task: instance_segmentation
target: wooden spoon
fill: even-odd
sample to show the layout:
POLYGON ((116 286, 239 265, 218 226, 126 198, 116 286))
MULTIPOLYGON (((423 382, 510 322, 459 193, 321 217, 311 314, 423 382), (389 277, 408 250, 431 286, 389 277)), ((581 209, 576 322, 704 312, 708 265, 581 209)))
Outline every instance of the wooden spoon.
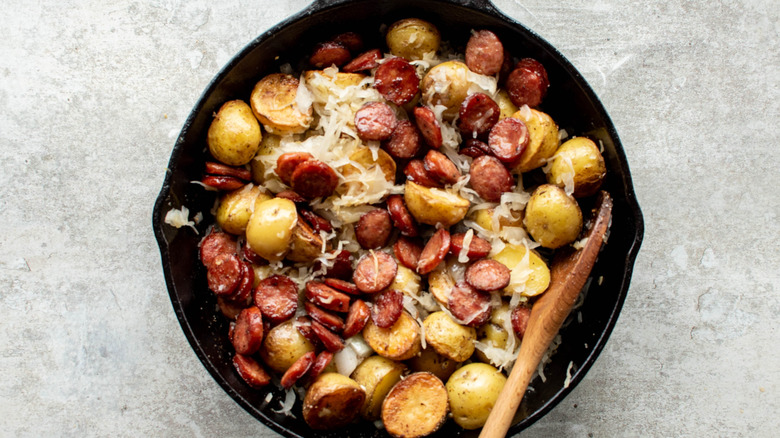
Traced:
POLYGON ((479 436, 481 438, 499 438, 504 437, 522 400, 528 385, 544 354, 566 318, 590 274, 610 224, 613 202, 609 194, 602 190, 592 211, 592 216, 585 234, 588 240, 579 251, 570 247, 557 253, 553 260, 551 268, 551 282, 546 292, 534 303, 517 360, 479 436))

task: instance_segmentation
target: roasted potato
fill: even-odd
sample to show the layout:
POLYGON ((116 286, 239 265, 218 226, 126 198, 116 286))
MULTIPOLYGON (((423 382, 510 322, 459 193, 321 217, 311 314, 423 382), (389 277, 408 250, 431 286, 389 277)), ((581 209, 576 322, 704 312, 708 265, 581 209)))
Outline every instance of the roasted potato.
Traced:
POLYGON ((397 273, 393 283, 387 288, 403 292, 404 294, 417 296, 421 289, 421 279, 419 275, 413 271, 398 263, 397 273))
POLYGON ((246 230, 246 236, 249 246, 255 253, 269 261, 277 261, 282 259, 290 248, 292 237, 298 221, 296 206, 292 201, 281 198, 275 198, 263 202, 256 206, 249 220, 246 230))
POLYGON ((553 249, 561 247, 572 242, 578 237, 583 225, 583 218, 581 210, 576 200, 570 196, 566 194, 564 190, 557 186, 549 184, 544 184, 535 189, 526 207, 524 223, 529 234, 542 246, 553 249))
MULTIPOLYGON (((477 329, 477 336, 479 341, 500 349, 504 349, 509 339, 509 335, 505 328, 507 322, 511 316, 511 310, 507 302, 493 310, 490 321, 477 329)), ((481 350, 477 349, 475 353, 479 360, 486 363, 491 363, 490 359, 481 350)))
POLYGON ((338 96, 338 93, 350 86, 357 86, 366 76, 359 73, 352 73, 336 72, 335 76, 330 75, 329 71, 317 70, 304 71, 304 78, 307 84, 315 95, 318 100, 326 101, 328 96, 338 96))
POLYGON ((421 437, 429 435, 436 431, 446 420, 449 406, 447 391, 441 380, 431 373, 423 372, 418 372, 408 376, 395 385, 385 399, 382 408, 381 417, 386 430, 391 436, 409 438, 421 437))
POLYGON ((441 40, 440 34, 436 26, 426 21, 415 18, 408 18, 396 22, 391 25, 386 35, 386 43, 392 54, 409 60, 416 60, 423 59, 423 55, 427 53, 434 53, 438 51, 441 40))
POLYGON ((259 354, 266 365, 273 370, 279 373, 283 373, 291 366, 302 356, 308 352, 316 350, 314 345, 305 338, 293 324, 293 320, 289 320, 274 327, 266 334, 261 348, 259 354))
POLYGON ((317 257, 331 249, 331 244, 325 244, 323 249, 323 240, 319 233, 315 232, 305 221, 298 221, 293 231, 289 252, 286 256, 287 259, 296 262, 313 262, 317 257))
POLYGON ((311 428, 321 430, 334 429, 351 423, 358 414, 366 398, 366 394, 359 384, 350 378, 337 373, 322 373, 307 390, 303 403, 303 418, 311 428))
POLYGON ((455 371, 447 382, 446 387, 453 419, 457 424, 465 429, 476 429, 481 427, 485 424, 486 420, 507 380, 505 376, 494 367, 483 363, 473 363, 462 367, 455 371))
POLYGON ((585 137, 576 137, 565 142, 559 147, 552 161, 547 177, 547 181, 562 188, 566 188, 567 182, 573 186, 573 196, 577 198, 589 196, 595 194, 601 186, 606 176, 606 168, 604 159, 599 149, 593 141, 585 137))
POLYGON ((251 109, 246 103, 239 100, 225 102, 216 114, 207 132, 207 142, 210 153, 220 162, 234 166, 239 166, 249 163, 258 150, 262 136, 260 126, 251 109))
POLYGON ((509 117, 512 117, 518 110, 517 106, 514 105, 511 100, 507 91, 503 89, 500 89, 497 94, 495 100, 499 107, 500 111, 499 120, 509 117))
POLYGON ((411 370, 417 372, 422 371, 429 372, 435 375, 443 381, 446 381, 449 377, 458 367, 459 363, 439 354, 432 348, 425 348, 421 353, 407 361, 411 370))
POLYGON ((475 349, 474 342, 476 339, 476 332, 475 328, 463 326, 454 321, 448 314, 443 311, 439 311, 430 314, 423 322, 426 342, 430 346, 439 354, 456 362, 462 362, 468 359, 473 353, 475 349))
POLYGON ((406 368, 404 364, 390 360, 381 356, 375 355, 364 360, 353 372, 350 376, 366 391, 366 399, 360 411, 362 417, 372 421, 377 420, 380 416, 382 404, 386 396, 392 388, 400 379, 406 368))
POLYGON ((537 110, 524 107, 511 116, 524 122, 529 132, 529 142, 526 148, 521 155, 514 167, 515 172, 526 172, 540 167, 546 163, 546 161, 554 155, 560 143, 558 127, 551 117, 547 114, 537 110))
POLYGON ((255 86, 251 94, 250 100, 251 106, 256 118, 261 122, 267 131, 274 134, 285 135, 304 133, 309 127, 313 119, 311 106, 307 108, 299 108, 296 98, 300 84, 298 79, 291 75, 276 73, 264 77, 255 86))
POLYGON ((420 330, 419 324, 405 310, 401 315, 394 325, 386 329, 378 327, 374 324, 373 319, 370 319, 363 330, 363 336, 365 340, 374 351, 378 354, 389 359, 399 361, 408 359, 419 353, 421 349, 420 330))
POLYGON ((463 198, 455 192, 442 189, 425 187, 417 184, 411 181, 407 181, 405 185, 404 197, 405 203, 409 211, 418 222, 431 225, 441 224, 445 227, 449 227, 462 220, 465 216, 470 206, 469 201, 463 198))
POLYGON ((510 284, 503 290, 503 294, 507 296, 511 296, 517 292, 524 296, 535 296, 545 291, 549 285, 550 281, 550 271, 547 265, 537 252, 532 250, 528 250, 525 246, 521 245, 506 244, 502 251, 490 257, 500 262, 511 269, 511 274, 510 284))
POLYGON ((524 211, 512 212, 519 217, 511 219, 503 216, 498 218, 498 222, 499 226, 498 229, 494 229, 493 223, 495 212, 495 208, 488 208, 474 211, 471 217, 477 225, 488 231, 493 231, 498 232, 505 227, 515 227, 524 228, 523 221, 524 211))
POLYGON ((221 196, 217 210, 215 219, 218 225, 226 232, 236 235, 242 235, 245 231, 252 213, 259 204, 272 198, 259 186, 249 184, 241 188, 227 193, 221 196))
MULTIPOLYGON (((278 135, 266 133, 261 140, 260 145, 254 159, 250 161, 250 166, 252 174, 252 179, 255 184, 262 184, 266 182, 266 169, 263 161, 257 158, 273 154, 277 148, 279 148, 281 139, 278 135)), ((271 178, 278 179, 278 176, 274 173, 272 173, 271 178)))
MULTIPOLYGON (((381 149, 377 149, 377 157, 375 161, 371 149, 367 147, 360 147, 350 154, 350 162, 358 164, 368 172, 372 172, 378 165, 388 182, 394 182, 396 173, 396 163, 388 153, 381 149)), ((348 190, 359 193, 365 190, 360 177, 361 173, 357 167, 351 164, 347 164, 339 169, 340 172, 347 181, 340 189, 341 192, 348 190)))
POLYGON ((422 99, 424 103, 432 107, 438 105, 442 105, 447 108, 444 112, 442 117, 447 120, 452 120, 457 116, 462 103, 467 96, 471 84, 469 80, 469 70, 465 63, 458 61, 448 61, 437 65, 430 69, 423 78, 420 84, 420 89, 422 93, 422 99))
POLYGON ((428 275, 428 279, 429 291, 439 303, 446 305, 449 298, 450 292, 455 285, 455 282, 449 272, 445 263, 442 263, 428 275))

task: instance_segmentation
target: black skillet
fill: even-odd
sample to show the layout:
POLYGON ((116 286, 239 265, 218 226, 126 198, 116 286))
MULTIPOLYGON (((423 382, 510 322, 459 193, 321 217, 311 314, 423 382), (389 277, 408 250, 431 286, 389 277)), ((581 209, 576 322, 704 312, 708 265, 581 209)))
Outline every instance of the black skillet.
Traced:
MULTIPOLYGON (((578 384, 603 348, 616 322, 627 293, 633 266, 643 235, 643 220, 632 186, 627 160, 612 122, 591 88, 564 56, 540 37, 500 12, 487 0, 317 0, 298 14, 272 28, 252 41, 225 66, 209 85, 187 119, 173 150, 164 183, 154 208, 153 228, 160 247, 163 268, 172 304, 186 336, 196 354, 214 378, 234 400, 266 425, 282 435, 293 437, 382 437, 388 435, 368 422, 356 423, 345 429, 327 432, 313 431, 300 419, 300 400, 295 407, 296 418, 274 413, 285 395, 278 389, 254 390, 243 383, 231 366, 232 348, 227 339, 228 321, 218 312, 214 296, 206 287, 205 271, 198 261, 197 245, 213 218, 210 214, 216 195, 191 182, 201 179, 207 157, 205 139, 212 115, 224 101, 238 98, 247 101, 254 83, 266 74, 277 72, 282 64, 290 63, 297 72, 306 68, 305 61, 313 45, 339 33, 352 29, 367 38, 367 46, 385 48, 381 30, 400 18, 416 17, 428 20, 437 25, 443 35, 461 54, 472 29, 490 29, 496 33, 515 57, 532 57, 541 61, 548 71, 551 86, 541 108, 571 135, 585 135, 602 144, 609 174, 604 186, 615 200, 610 238, 593 270, 592 281, 587 291, 589 297, 577 311, 582 313, 582 323, 572 322, 561 331, 563 342, 545 370, 546 383, 536 379, 519 410, 509 435, 516 434, 546 414, 578 384), (167 210, 188 206, 192 216, 201 211, 206 219, 198 225, 200 236, 187 227, 177 229, 163 223, 167 210), (569 387, 563 388, 570 361, 575 366, 569 387), (269 390, 274 395, 270 404, 264 401, 269 390)), ((434 436, 447 437, 477 437, 478 431, 464 431, 450 421, 434 436)))

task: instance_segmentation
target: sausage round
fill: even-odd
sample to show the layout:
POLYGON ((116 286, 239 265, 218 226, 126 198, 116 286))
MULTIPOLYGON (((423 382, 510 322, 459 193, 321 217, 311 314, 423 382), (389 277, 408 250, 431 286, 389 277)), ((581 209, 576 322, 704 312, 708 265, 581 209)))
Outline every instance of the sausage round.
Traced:
POLYGON ((355 284, 341 279, 335 278, 326 278, 322 281, 327 285, 342 292, 347 293, 351 295, 359 295, 360 293, 355 284))
POLYGON ((511 164, 517 161, 527 146, 529 141, 529 133, 525 123, 518 119, 508 117, 498 122, 490 132, 488 139, 488 145, 493 155, 503 162, 511 164))
POLYGON ((317 321, 312 321, 312 328, 314 332, 328 351, 335 352, 333 353, 340 351, 344 346, 344 341, 337 335, 325 327, 317 321))
POLYGON ((327 41, 329 42, 320 43, 316 45, 309 60, 312 65, 317 68, 324 68, 333 65, 339 67, 350 61, 351 57, 351 53, 343 44, 333 41, 327 41))
POLYGON ((397 124, 389 139, 384 142, 383 146, 392 157, 403 159, 413 158, 420 150, 422 142, 421 136, 416 126, 410 120, 400 120, 397 124))
POLYGON ((352 265, 352 254, 346 250, 341 250, 336 252, 336 256, 333 260, 333 265, 327 269, 326 276, 333 277, 341 279, 346 279, 351 278, 353 272, 352 265))
POLYGON ((500 114, 500 109, 497 103, 489 96, 483 93, 475 93, 467 96, 462 103, 459 111, 458 126, 464 137, 470 137, 475 138, 489 132, 494 125, 498 122, 500 114))
POLYGON ((321 347, 321 342, 318 336, 315 334, 311 324, 313 320, 308 316, 300 316, 296 318, 294 326, 298 331, 299 333, 316 347, 321 347))
POLYGON ((416 270, 418 265, 421 254, 423 250, 423 247, 418 239, 413 239, 402 236, 396 241, 393 247, 394 253, 396 257, 402 265, 409 269, 416 270))
POLYGON ((460 172, 454 163, 444 154, 436 150, 429 150, 423 161, 424 167, 430 176, 437 180, 444 185, 451 185, 456 183, 461 176, 460 172))
POLYGON ((363 214, 360 218, 355 228, 356 239, 363 249, 377 249, 385 246, 390 236, 393 227, 390 215, 385 209, 376 209, 363 214))
POLYGON ((361 332, 367 323, 369 318, 371 317, 371 311, 368 306, 364 301, 357 299, 351 304, 347 317, 344 330, 342 334, 345 339, 347 339, 361 332))
POLYGON ((535 107, 539 105, 546 94, 549 83, 546 72, 541 64, 529 58, 520 61, 513 71, 508 75, 506 83, 506 88, 512 103, 518 107, 525 105, 531 107, 535 107))
POLYGON ((493 291, 505 288, 510 283, 511 271, 505 265, 495 260, 487 259, 483 259, 474 263, 468 267, 465 273, 465 279, 467 283, 478 290, 487 291, 493 291))
POLYGON ((347 48, 350 52, 355 53, 359 52, 364 47, 363 39, 358 33, 352 32, 345 32, 333 37, 332 41, 340 44, 347 48))
POLYGON ((232 254, 236 254, 236 240, 231 236, 224 232, 213 232, 206 236, 205 236, 201 242, 199 251, 202 264, 207 267, 212 264, 215 258, 223 253, 232 254))
POLYGON ((278 158, 275 172, 283 183, 289 186, 291 185, 292 177, 293 173, 299 165, 309 160, 314 158, 309 152, 289 152, 281 154, 278 158))
POLYGON ((310 210, 304 209, 298 209, 299 213, 303 218, 311 227, 315 232, 323 231, 329 233, 333 231, 332 225, 325 219, 310 210))
POLYGON ((268 385, 271 381, 270 375, 264 370, 260 364, 251 357, 239 354, 233 356, 233 364, 240 377, 252 388, 260 388, 268 385))
POLYGON ((485 155, 477 158, 472 162, 469 173, 471 187, 485 200, 489 202, 499 202, 502 193, 511 191, 514 184, 514 179, 510 173, 502 163, 494 157, 485 155))
POLYGON ((481 74, 491 76, 495 75, 500 72, 504 59, 504 48, 498 37, 492 32, 488 30, 480 30, 472 34, 467 44, 465 52, 465 58, 466 64, 471 71, 481 74))
POLYGON ((451 241, 449 232, 444 229, 439 229, 425 245, 420 256, 417 267, 417 272, 422 275, 428 274, 436 268, 443 260, 449 250, 451 241))
POLYGON ((260 265, 264 265, 268 262, 260 256, 251 249, 248 244, 245 243, 242 248, 241 253, 241 258, 246 261, 253 264, 260 265))
POLYGON ((311 302, 320 306, 326 309, 338 312, 347 312, 349 308, 350 297, 349 296, 330 287, 318 281, 309 281, 305 287, 305 295, 311 302))
POLYGON ((238 316, 233 330, 232 343, 237 354, 250 355, 258 351, 262 344, 264 333, 262 315, 260 309, 255 306, 251 306, 241 311, 238 316))
POLYGON ((284 190, 276 194, 276 197, 279 198, 287 199, 297 204, 306 202, 306 199, 298 194, 291 190, 284 190))
POLYGON ((281 275, 274 275, 265 279, 261 280, 254 290, 254 300, 255 304, 261 311, 264 317, 274 324, 278 324, 291 318, 297 309, 298 301, 298 292, 296 284, 288 277, 281 275))
POLYGON ((419 233, 417 225, 404 203, 402 195, 391 195, 387 200, 387 206, 390 217, 395 227, 399 229, 403 235, 413 237, 418 235, 419 233))
POLYGON ((374 302, 374 306, 371 310, 371 317, 375 325, 381 328, 389 328, 398 320, 403 310, 403 293, 393 289, 388 289, 378 294, 374 302))
POLYGON ((513 329, 519 339, 522 340, 527 327, 528 323, 531 313, 531 308, 526 307, 522 306, 518 306, 512 310, 511 317, 511 321, 513 329))
POLYGON ((310 302, 304 302, 304 307, 307 313, 313 320, 318 322, 334 332, 342 332, 345 326, 342 318, 332 313, 322 309, 310 302))
POLYGON ((544 66, 540 62, 535 59, 531 58, 523 58, 515 65, 515 69, 524 68, 530 70, 534 72, 541 77, 545 90, 549 86, 549 82, 548 75, 544 66))
POLYGON ((219 296, 229 296, 235 291, 239 284, 243 270, 242 265, 237 255, 233 253, 222 253, 214 259, 207 269, 207 280, 209 289, 219 296))
POLYGON ((244 186, 245 182, 237 178, 229 176, 213 175, 207 175, 203 177, 201 182, 205 185, 216 189, 226 191, 230 191, 235 190, 244 186))
POLYGON ((453 287, 448 300, 448 307, 450 311, 459 321, 468 326, 473 327, 481 326, 489 320, 492 312, 492 299, 489 293, 477 290, 465 282, 459 282, 453 287))
POLYGON ((213 175, 231 176, 237 178, 247 181, 251 181, 251 171, 242 167, 229 166, 221 163, 213 162, 205 162, 205 173, 213 175))
POLYGON ((376 293, 388 287, 394 280, 397 273, 397 263, 390 255, 384 252, 372 250, 361 258, 353 274, 353 281, 360 290, 365 293, 376 293))
POLYGON ((291 184, 293 190, 305 198, 310 199, 320 197, 326 197, 332 194, 338 184, 338 176, 332 168, 325 163, 315 159, 311 159, 298 165, 292 175, 291 184))
POLYGON ((328 366, 331 362, 333 358, 333 353, 327 350, 321 352, 316 358, 308 373, 307 377, 308 381, 314 381, 328 366))
POLYGON ((355 115, 355 124, 358 136, 365 141, 377 140, 380 141, 389 138, 392 134, 398 122, 394 112, 390 106, 383 102, 369 102, 359 109, 355 115))
POLYGON ((410 102, 419 91, 419 78, 416 72, 416 68, 403 58, 399 57, 395 57, 387 60, 381 64, 379 66, 375 73, 375 81, 374 86, 387 100, 397 105, 402 105, 410 102))
POLYGON ((342 72, 351 73, 369 70, 375 68, 379 65, 377 61, 382 58, 382 52, 378 49, 374 49, 363 53, 356 57, 342 68, 342 72))
POLYGON ((251 295, 253 287, 255 276, 254 270, 252 268, 247 262, 241 262, 241 270, 242 268, 241 276, 239 283, 234 292, 225 298, 238 303, 247 303, 251 295))
POLYGON ((425 187, 429 187, 442 188, 441 184, 432 177, 425 168, 423 160, 416 159, 410 161, 404 169, 404 173, 409 180, 425 187))
MULTIPOLYGON (((467 257, 472 260, 474 260, 485 257, 490 253, 492 246, 490 242, 475 235, 473 235, 467 251, 467 257)), ((451 235, 451 240, 450 253, 456 256, 458 256, 463 249, 464 245, 465 232, 451 235)))
POLYGON ((491 155, 492 153, 488 144, 480 140, 472 138, 468 138, 461 147, 460 153, 471 157, 476 158, 483 155, 491 155))
POLYGON ((436 118, 434 113, 430 108, 424 107, 418 107, 414 109, 414 115, 416 123, 426 143, 430 146, 437 149, 440 148, 443 143, 443 139, 440 125, 436 118))
POLYGON ((291 367, 286 370, 281 379, 281 384, 285 390, 291 387, 310 370, 316 358, 316 353, 312 351, 309 351, 295 361, 291 367))

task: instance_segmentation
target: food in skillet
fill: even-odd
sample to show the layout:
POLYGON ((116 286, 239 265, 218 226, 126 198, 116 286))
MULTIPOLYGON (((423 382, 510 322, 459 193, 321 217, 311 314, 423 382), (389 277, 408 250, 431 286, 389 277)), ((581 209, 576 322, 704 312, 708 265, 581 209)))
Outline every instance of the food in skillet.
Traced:
POLYGON ((515 59, 523 48, 507 46, 490 30, 474 31, 462 56, 444 47, 435 25, 412 17, 389 26, 386 36, 387 48, 367 48, 359 34, 344 33, 314 47, 309 62, 311 70, 293 73, 290 68, 259 78, 248 100, 227 101, 216 114, 206 138, 211 156, 201 183, 220 192, 213 226, 200 244, 200 258, 223 315, 233 321, 229 334, 237 373, 251 387, 260 388, 276 382, 303 400, 302 418, 314 429, 334 429, 362 419, 381 423, 391 436, 426 436, 436 431, 449 418, 466 430, 482 427, 519 349, 533 298, 545 292, 550 278, 545 253, 575 243, 583 226, 578 198, 595 194, 607 173, 598 147, 586 137, 575 137, 562 144, 558 125, 540 107, 550 83, 542 63, 529 58, 515 59), (522 175, 547 183, 524 188, 522 175))

